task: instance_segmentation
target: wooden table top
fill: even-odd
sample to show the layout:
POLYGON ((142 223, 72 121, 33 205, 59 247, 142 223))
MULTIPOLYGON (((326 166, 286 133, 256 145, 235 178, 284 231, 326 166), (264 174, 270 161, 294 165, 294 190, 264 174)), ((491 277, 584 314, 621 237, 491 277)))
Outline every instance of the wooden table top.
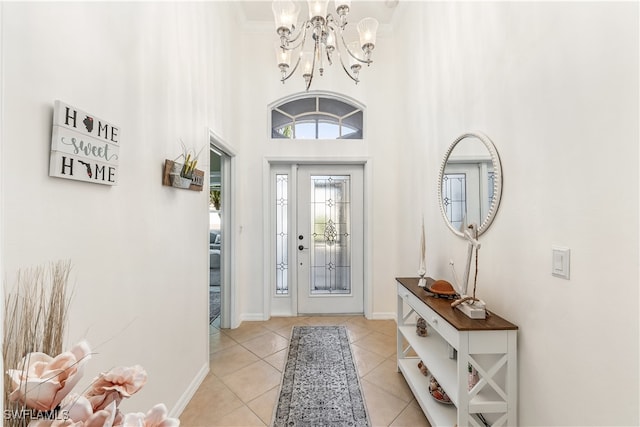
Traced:
MULTIPOLYGON (((450 306, 454 300, 434 297, 422 288, 418 286, 418 277, 411 278, 396 278, 396 281, 408 290, 443 318, 455 328, 460 331, 505 330, 518 330, 517 326, 488 310, 486 319, 471 319, 459 310, 450 306)), ((434 280, 434 279, 427 277, 427 289, 434 280)))

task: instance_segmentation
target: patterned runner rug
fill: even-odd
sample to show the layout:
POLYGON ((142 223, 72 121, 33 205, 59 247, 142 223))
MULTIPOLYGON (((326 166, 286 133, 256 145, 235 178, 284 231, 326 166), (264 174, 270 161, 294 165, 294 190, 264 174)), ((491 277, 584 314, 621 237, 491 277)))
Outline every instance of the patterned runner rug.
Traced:
POLYGON ((274 427, 316 427, 320 426, 333 427, 343 426, 368 427, 370 424, 350 346, 346 326, 294 326, 293 329, 279 397, 273 423, 274 427))
POLYGON ((220 315, 221 309, 221 296, 220 287, 210 287, 210 324, 220 315))

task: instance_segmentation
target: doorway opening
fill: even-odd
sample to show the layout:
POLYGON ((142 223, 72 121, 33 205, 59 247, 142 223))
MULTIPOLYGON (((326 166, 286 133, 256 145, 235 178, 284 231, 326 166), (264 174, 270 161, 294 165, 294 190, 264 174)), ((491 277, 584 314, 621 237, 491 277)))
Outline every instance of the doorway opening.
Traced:
POLYGON ((209 195, 209 295, 209 324, 218 328, 229 328, 236 324, 235 313, 235 296, 233 266, 233 221, 234 201, 232 195, 234 190, 233 173, 235 166, 235 153, 218 137, 210 131, 209 195))
POLYGON ((211 148, 210 153, 210 167, 209 180, 210 188, 209 211, 209 296, 210 300, 209 305, 209 324, 220 328, 220 319, 222 304, 222 268, 221 261, 222 255, 221 251, 222 247, 221 213, 221 206, 220 202, 222 189, 222 154, 211 148))

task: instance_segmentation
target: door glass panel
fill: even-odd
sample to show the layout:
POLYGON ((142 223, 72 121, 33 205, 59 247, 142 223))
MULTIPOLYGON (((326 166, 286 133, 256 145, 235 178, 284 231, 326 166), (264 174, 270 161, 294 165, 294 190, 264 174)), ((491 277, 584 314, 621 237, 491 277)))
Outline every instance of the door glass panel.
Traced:
POLYGON ((442 184, 443 204, 448 218, 453 227, 457 229, 460 229, 466 216, 466 174, 462 173, 450 173, 444 175, 442 184))
POLYGON ((288 174, 277 174, 276 177, 276 273, 276 295, 288 295, 288 249, 289 244, 288 223, 288 174))
POLYGON ((312 214, 311 235, 311 270, 310 295, 335 294, 351 294, 351 247, 350 222, 351 218, 350 175, 311 175, 311 210, 312 214))
MULTIPOLYGON (((493 200, 494 195, 495 177, 495 172, 491 171, 489 171, 487 175, 488 179, 488 205, 486 206, 490 206, 493 200)), ((486 214, 483 211, 481 218, 484 218, 486 214)))

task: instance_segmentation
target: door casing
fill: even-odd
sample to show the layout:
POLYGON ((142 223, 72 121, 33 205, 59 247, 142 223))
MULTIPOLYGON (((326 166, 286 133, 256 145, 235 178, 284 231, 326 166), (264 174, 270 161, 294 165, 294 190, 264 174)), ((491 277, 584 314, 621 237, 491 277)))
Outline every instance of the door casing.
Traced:
MULTIPOLYGON (((297 165, 359 165, 363 166, 364 184, 363 240, 364 244, 363 254, 364 276, 363 290, 364 316, 368 318, 372 317, 371 246, 372 227, 370 219, 372 200, 372 193, 370 184, 372 175, 373 161, 367 157, 349 157, 332 158, 324 157, 302 158, 287 158, 269 157, 264 159, 263 166, 263 208, 265 213, 263 217, 264 243, 263 257, 264 277, 272 278, 275 253, 272 236, 274 219, 271 201, 272 197, 271 178, 273 168, 278 168, 289 171, 290 176, 296 176, 297 165)), ((278 301, 274 304, 275 297, 274 283, 269 279, 264 287, 264 320, 268 320, 272 316, 296 316, 298 313, 296 287, 291 285, 287 303, 283 304, 278 301)), ((290 239, 289 254, 295 258, 296 244, 295 239, 290 239)), ((295 194, 296 189, 292 188, 290 193, 295 194)), ((291 213, 295 218, 296 212, 291 213)), ((291 205, 296 205, 292 201, 291 205)))
POLYGON ((236 190, 235 179, 236 159, 234 150, 210 129, 208 133, 209 141, 209 149, 221 153, 221 186, 223 190, 221 194, 221 206, 223 206, 225 218, 221 225, 221 232, 223 237, 221 243, 221 267, 222 271, 221 284, 221 328, 236 328, 240 323, 236 310, 237 292, 235 284, 235 242, 234 225, 235 200, 233 196, 236 190))

